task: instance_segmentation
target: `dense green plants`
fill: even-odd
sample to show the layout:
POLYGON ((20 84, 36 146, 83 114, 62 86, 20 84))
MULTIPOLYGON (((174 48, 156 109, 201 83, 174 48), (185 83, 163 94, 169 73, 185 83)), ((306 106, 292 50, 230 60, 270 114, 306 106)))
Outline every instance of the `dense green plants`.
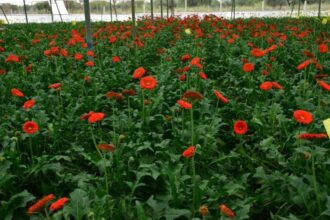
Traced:
POLYGON ((93 23, 93 50, 86 47, 84 24, 66 23, 18 25, 5 26, 5 31, 0 33, 0 144, 0 215, 2 219, 231 219, 328 219, 330 215, 329 139, 321 121, 330 117, 329 78, 330 65, 329 40, 329 23, 312 18, 292 19, 240 19, 231 21, 210 15, 201 19, 197 17, 160 19, 153 21, 147 18, 137 22, 137 30, 133 35, 131 22, 93 23))

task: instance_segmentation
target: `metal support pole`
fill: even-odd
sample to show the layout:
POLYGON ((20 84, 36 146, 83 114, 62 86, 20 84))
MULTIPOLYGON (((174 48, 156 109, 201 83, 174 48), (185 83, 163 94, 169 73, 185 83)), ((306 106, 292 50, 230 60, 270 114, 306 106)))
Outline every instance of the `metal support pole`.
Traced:
POLYGON ((153 11, 153 0, 150 0, 151 14, 151 18, 153 21, 154 16, 153 11))
MULTIPOLYGON (((89 0, 84 0, 84 6, 85 20, 86 34, 87 46, 88 50, 92 50, 93 52, 93 43, 91 27, 91 22, 90 11, 89 0)), ((93 61, 93 57, 91 56, 89 56, 88 59, 89 61, 93 61)))
POLYGON ((63 21, 62 16, 59 9, 57 2, 57 0, 55 0, 55 3, 60 17, 61 21, 62 23, 63 21))
POLYGON ((319 0, 318 14, 319 19, 321 16, 321 0, 319 0))
POLYGON ((222 0, 218 0, 220 1, 220 12, 222 12, 222 0))
POLYGON ((109 1, 110 11, 110 19, 112 23, 113 20, 112 9, 112 5, 111 0, 109 1))
POLYGON ((168 19, 169 15, 169 0, 166 0, 166 6, 167 10, 166 8, 167 17, 168 19))
POLYGON ((160 0, 160 5, 161 15, 161 19, 163 19, 163 0, 160 0))
POLYGON ((298 0, 298 18, 300 16, 301 4, 301 0, 298 0))
POLYGON ((4 8, 0 5, 1 10, 7 22, 8 25, 9 23, 9 22, 5 12, 3 9, 4 8))
POLYGON ((133 0, 131 0, 131 7, 132 15, 132 19, 133 25, 132 23, 133 27, 132 34, 133 41, 134 41, 136 34, 136 25, 135 21, 136 23, 135 18, 135 1, 133 0))
POLYGON ((185 0, 185 12, 187 12, 187 0, 185 0))
POLYGON ((27 25, 28 24, 28 20, 27 11, 26 4, 25 0, 23 0, 24 5, 24 9, 26 21, 27 25))
POLYGON ((50 0, 50 6, 51 14, 51 18, 52 22, 54 22, 54 18, 52 8, 52 0, 50 0))
POLYGON ((174 17, 174 0, 171 0, 171 16, 174 17))

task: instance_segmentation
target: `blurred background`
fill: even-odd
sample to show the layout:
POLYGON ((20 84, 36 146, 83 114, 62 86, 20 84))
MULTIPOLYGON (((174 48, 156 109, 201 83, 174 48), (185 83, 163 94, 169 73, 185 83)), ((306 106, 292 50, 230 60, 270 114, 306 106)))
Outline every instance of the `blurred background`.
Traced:
MULTIPOLYGON (((84 20, 84 15, 83 0, 0 0, 1 11, 0 18, 3 22, 15 23, 20 22, 26 22, 26 15, 29 22, 48 22, 71 21, 79 21, 84 20)), ((274 17, 293 16, 297 16, 299 11, 300 16, 318 16, 319 3, 321 2, 321 16, 330 16, 330 0, 235 0, 235 17, 259 17, 270 16, 274 17)), ((216 15, 230 18, 233 0, 153 0, 153 12, 155 16, 160 16, 162 7, 164 17, 173 15, 178 16, 184 16, 192 14, 216 14, 216 15)), ((90 6, 92 21, 103 21, 128 20, 131 16, 131 0, 90 0, 90 6)), ((150 16, 151 8, 150 0, 135 0, 136 13, 137 17, 146 16, 150 16)))

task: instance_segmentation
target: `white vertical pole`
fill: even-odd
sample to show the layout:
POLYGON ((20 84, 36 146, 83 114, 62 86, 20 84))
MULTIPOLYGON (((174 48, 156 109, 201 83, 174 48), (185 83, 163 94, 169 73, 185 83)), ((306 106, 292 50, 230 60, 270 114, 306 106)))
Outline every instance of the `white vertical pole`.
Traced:
MULTIPOLYGON (((91 28, 91 22, 90 11, 89 0, 84 0, 84 7, 85 19, 86 33, 86 37, 88 50, 93 50, 93 44, 91 28)), ((93 57, 91 56, 89 56, 88 59, 89 61, 93 61, 93 57)))
POLYGON ((307 5, 307 0, 305 0, 304 3, 304 11, 306 11, 307 5))
POLYGON ((220 1, 220 12, 222 12, 222 0, 218 0, 220 1))
POLYGON ((187 0, 185 0, 185 12, 187 12, 187 0))
POLYGON ((262 0, 262 11, 264 11, 265 4, 265 0, 262 0))

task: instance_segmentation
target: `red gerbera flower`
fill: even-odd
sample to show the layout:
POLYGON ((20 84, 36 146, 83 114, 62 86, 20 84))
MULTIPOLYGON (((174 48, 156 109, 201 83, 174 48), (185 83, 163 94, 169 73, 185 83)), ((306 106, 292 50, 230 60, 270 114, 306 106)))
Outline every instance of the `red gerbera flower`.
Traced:
POLYGON ((9 54, 7 58, 6 57, 5 62, 12 62, 16 63, 19 62, 19 57, 13 54, 9 54))
POLYGON ((92 61, 88 61, 84 64, 89 67, 93 67, 94 66, 94 62, 92 61))
POLYGON ((143 77, 140 81, 140 86, 142 89, 151 90, 155 88, 157 84, 157 82, 155 78, 151 76, 145 76, 147 77, 143 77))
POLYGON ((91 111, 87 113, 86 113, 81 116, 80 115, 80 120, 86 119, 90 117, 88 116, 90 116, 96 112, 91 111))
POLYGON ((272 82, 272 86, 277 89, 282 90, 283 90, 283 88, 280 84, 276 82, 272 82))
POLYGON ((265 52, 259 49, 260 48, 255 48, 253 49, 252 49, 250 53, 255 57, 261 57, 265 55, 265 52))
POLYGON ((57 89, 61 87, 61 83, 55 83, 50 85, 47 87, 50 89, 57 89))
POLYGON ((239 120, 235 122, 234 125, 234 132, 239 135, 243 135, 247 132, 248 128, 248 126, 246 122, 242 120, 239 120))
POLYGON ((330 85, 325 82, 325 81, 320 80, 316 82, 324 89, 328 91, 330 91, 330 85))
POLYGON ((31 206, 29 208, 27 212, 29 215, 30 213, 30 215, 35 213, 42 209, 47 203, 55 198, 56 197, 52 194, 50 194, 46 196, 41 199, 31 206))
POLYGON ((245 63, 242 68, 244 72, 252 72, 254 69, 254 65, 253 64, 248 62, 249 63, 245 63))
POLYGON ((193 91, 189 90, 185 92, 182 97, 186 99, 195 100, 202 100, 203 98, 202 94, 201 94, 198 92, 193 91))
POLYGON ((199 76, 203 79, 207 79, 207 77, 205 73, 203 72, 199 72, 199 76))
POLYGON ((112 59, 112 60, 114 63, 118 63, 120 60, 121 59, 117 56, 113 56, 112 59))
POLYGON ((38 132, 39 128, 38 124, 36 122, 32 121, 28 121, 24 123, 23 126, 23 131, 28 134, 33 134, 37 132, 38 132))
POLYGON ((115 147, 111 144, 100 144, 96 147, 98 147, 98 149, 105 151, 111 151, 109 152, 114 151, 115 147))
POLYGON ((142 77, 145 73, 146 72, 144 68, 142 67, 138 67, 140 68, 137 68, 134 72, 132 77, 135 79, 138 79, 142 77))
POLYGON ((78 61, 83 59, 83 55, 81 54, 77 53, 75 54, 74 55, 74 59, 78 61))
POLYGON ((233 218, 235 217, 235 213, 229 208, 224 204, 221 204, 219 207, 220 211, 229 218, 233 218))
POLYGON ((111 99, 116 99, 114 100, 120 101, 124 99, 122 98, 124 98, 122 94, 111 91, 106 93, 106 97, 110 98, 111 99))
POLYGON ((296 121, 303 124, 310 124, 313 120, 313 115, 309 112, 302 110, 296 110, 293 115, 296 121))
POLYGON ((311 64, 313 60, 312 59, 308 59, 310 60, 307 60, 298 65, 296 69, 300 71, 301 70, 305 68, 311 64))
POLYGON ((270 82, 266 81, 268 82, 264 82, 260 85, 260 89, 266 91, 270 90, 270 88, 271 90, 273 86, 272 82, 270 82))
POLYGON ((129 96, 135 96, 136 95, 136 91, 133 89, 125 89, 125 91, 124 89, 122 93, 129 96))
POLYGON ((214 89, 214 93, 218 99, 222 102, 226 104, 230 101, 222 95, 219 91, 215 90, 214 89))
POLYGON ((88 123, 94 123, 102 120, 105 116, 105 114, 100 112, 94 112, 96 113, 91 113, 88 118, 88 123))
POLYGON ((184 54, 181 58, 181 60, 182 62, 190 60, 190 58, 191 58, 189 54, 184 54))
POLYGON ((183 100, 178 100, 177 102, 181 108, 187 109, 191 109, 192 108, 192 104, 183 100))
POLYGON ((28 109, 34 106, 35 105, 35 101, 36 100, 32 99, 27 101, 23 104, 23 108, 25 109, 28 109))
POLYGON ((187 148, 182 154, 183 157, 190 158, 193 156, 194 156, 195 151, 195 147, 193 146, 191 146, 187 148))
POLYGON ((327 53, 329 50, 328 46, 325 44, 319 44, 318 49, 319 47, 319 52, 322 53, 327 53))
POLYGON ((66 197, 62 197, 64 198, 61 198, 56 201, 50 205, 49 210, 51 211, 55 211, 60 209, 64 207, 64 205, 70 200, 66 197))
POLYGON ((323 139, 328 138, 328 137, 326 133, 303 133, 297 136, 299 137, 297 138, 302 139, 323 139))
POLYGON ((24 97, 24 94, 18 89, 14 88, 12 89, 11 90, 11 94, 16 97, 24 97))

